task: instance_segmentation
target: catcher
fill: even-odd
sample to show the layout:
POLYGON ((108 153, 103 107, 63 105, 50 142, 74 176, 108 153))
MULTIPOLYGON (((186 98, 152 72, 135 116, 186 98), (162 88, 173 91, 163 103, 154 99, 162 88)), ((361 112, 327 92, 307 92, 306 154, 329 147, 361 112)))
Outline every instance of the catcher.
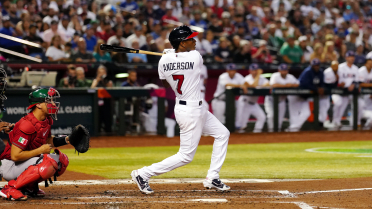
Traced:
MULTIPOLYGON (((84 140, 88 139, 88 148, 89 146, 89 134, 83 137, 82 133, 87 133, 86 129, 80 125, 75 128, 70 136, 51 136, 51 126, 53 123, 53 119, 57 120, 57 115, 60 103, 55 100, 60 97, 59 92, 53 88, 48 89, 38 89, 30 93, 29 98, 29 104, 30 113, 17 122, 12 130, 9 134, 9 141, 4 151, 0 156, 1 163, 0 170, 0 174, 6 180, 10 182, 0 191, 0 196, 10 200, 27 200, 27 196, 37 196, 41 197, 45 196, 45 192, 38 188, 38 182, 46 181, 47 187, 47 180, 54 176, 61 176, 65 171, 69 163, 68 157, 57 149, 54 149, 54 153, 50 155, 50 151, 54 148, 68 144, 73 141, 75 145, 80 145, 82 141, 76 138, 80 135, 84 140)), ((85 152, 89 149, 81 145, 84 149, 75 148, 80 152, 85 152)))

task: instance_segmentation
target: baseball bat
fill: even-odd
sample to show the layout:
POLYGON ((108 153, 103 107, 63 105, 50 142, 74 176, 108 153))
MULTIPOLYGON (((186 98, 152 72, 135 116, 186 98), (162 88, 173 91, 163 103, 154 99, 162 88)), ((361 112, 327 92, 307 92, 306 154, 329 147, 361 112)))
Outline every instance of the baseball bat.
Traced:
POLYGON ((141 50, 134 49, 132 48, 116 46, 104 44, 101 44, 100 47, 101 50, 106 51, 122 53, 132 53, 145 54, 149 55, 162 56, 163 54, 164 53, 153 52, 141 50))

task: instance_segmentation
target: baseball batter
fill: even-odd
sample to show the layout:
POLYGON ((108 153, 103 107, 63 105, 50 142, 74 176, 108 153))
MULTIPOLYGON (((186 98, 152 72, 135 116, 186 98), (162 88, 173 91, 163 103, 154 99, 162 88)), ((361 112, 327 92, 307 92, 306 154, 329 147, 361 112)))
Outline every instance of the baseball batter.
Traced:
MULTIPOLYGON (((295 88, 299 86, 299 82, 298 81, 293 75, 289 74, 288 73, 288 65, 286 64, 281 64, 278 68, 279 72, 273 73, 270 79, 270 86, 274 88, 295 88)), ((274 121, 273 98, 272 96, 266 96, 265 98, 265 102, 264 104, 267 115, 267 123, 269 131, 273 132, 274 125, 274 121)), ((284 95, 279 97, 278 112, 278 126, 280 131, 282 129, 281 128, 284 117, 286 106, 285 101, 287 97, 287 96, 284 95)))
POLYGON ((53 119, 57 119, 57 114, 59 107, 59 102, 55 102, 60 96, 57 90, 51 88, 49 89, 39 89, 30 93, 29 98, 30 104, 28 108, 32 111, 15 124, 14 128, 9 134, 9 142, 4 151, 0 156, 1 164, 0 169, 0 173, 5 180, 9 181, 0 192, 0 196, 10 200, 27 200, 27 196, 44 196, 46 193, 38 188, 38 183, 54 176, 59 176, 64 173, 69 163, 68 157, 55 148, 55 154, 49 154, 52 148, 68 144, 70 139, 67 136, 55 137, 51 135, 51 126, 53 123, 53 119))
MULTIPOLYGON (((346 54, 346 62, 340 64, 337 73, 339 78, 338 83, 339 87, 343 88, 347 88, 351 93, 359 82, 358 67, 353 64, 355 59, 355 55, 353 51, 348 51, 346 54)), ((341 120, 347 106, 352 99, 352 95, 345 95, 347 96, 333 94, 332 98, 334 106, 333 107, 333 122, 334 126, 340 128, 341 126, 341 120)), ((359 114, 358 119, 358 125, 360 125, 361 118, 361 114, 359 114)), ((361 108, 362 104, 359 104, 359 108, 361 108)), ((349 122, 352 124, 352 121, 349 122)), ((361 112, 363 111, 359 111, 359 113, 361 112)))
MULTIPOLYGON (((259 96, 249 96, 243 95, 239 97, 237 107, 238 105, 237 111, 237 115, 236 113, 237 118, 235 126, 237 127, 238 132, 243 132, 247 126, 248 119, 252 114, 256 119, 256 121, 253 132, 257 133, 261 132, 263 127, 266 120, 266 116, 263 110, 257 102, 259 96)), ((270 85, 267 79, 261 75, 262 71, 257 64, 251 64, 249 67, 250 74, 244 78, 245 83, 243 84, 248 88, 258 88, 268 86, 270 85)))
POLYGON ((199 52, 195 51, 195 40, 193 39, 199 32, 193 32, 188 26, 180 26, 171 31, 169 38, 172 45, 175 50, 166 52, 168 53, 163 55, 159 62, 158 69, 159 77, 165 87, 171 87, 176 95, 176 104, 174 110, 176 120, 180 127, 180 148, 178 153, 162 161, 140 169, 132 171, 131 175, 133 180, 138 186, 141 192, 147 194, 154 193, 147 181, 153 176, 157 176, 187 164, 192 161, 198 146, 201 135, 204 134, 209 135, 215 138, 211 162, 207 177, 203 183, 204 187, 209 188, 214 188, 218 190, 229 190, 230 187, 221 182, 219 178, 219 173, 225 159, 226 155, 229 137, 230 133, 222 123, 212 114, 207 109, 203 104, 200 85, 201 69, 203 65, 203 60, 199 52))
MULTIPOLYGON (((225 124, 225 110, 226 106, 225 97, 225 91, 226 87, 229 87, 242 88, 245 93, 247 93, 247 90, 243 83, 245 83, 244 78, 241 74, 236 72, 236 68, 235 64, 230 64, 226 66, 227 68, 226 72, 221 74, 219 77, 217 86, 216 90, 214 94, 214 98, 212 102, 212 108, 214 116, 222 123, 225 124)), ((237 110, 237 112, 235 113, 237 113, 241 110, 237 110)))

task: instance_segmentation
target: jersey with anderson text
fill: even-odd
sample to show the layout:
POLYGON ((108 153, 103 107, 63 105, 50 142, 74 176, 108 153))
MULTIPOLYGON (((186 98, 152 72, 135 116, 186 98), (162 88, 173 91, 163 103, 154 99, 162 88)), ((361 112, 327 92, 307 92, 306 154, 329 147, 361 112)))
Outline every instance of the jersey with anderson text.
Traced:
POLYGON ((201 69, 203 66, 203 60, 199 52, 195 50, 192 51, 176 53, 173 51, 169 51, 163 55, 159 62, 158 68, 159 78, 168 82, 175 93, 177 98, 181 100, 199 101, 202 99, 201 94, 201 69))

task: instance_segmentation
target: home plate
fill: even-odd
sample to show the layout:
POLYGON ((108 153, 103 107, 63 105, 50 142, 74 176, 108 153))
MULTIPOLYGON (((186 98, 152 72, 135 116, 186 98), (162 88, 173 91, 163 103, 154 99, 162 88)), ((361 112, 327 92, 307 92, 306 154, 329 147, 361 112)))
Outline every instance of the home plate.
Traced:
POLYGON ((193 199, 188 201, 201 202, 217 202, 219 203, 224 202, 228 202, 228 200, 226 199, 193 199))

